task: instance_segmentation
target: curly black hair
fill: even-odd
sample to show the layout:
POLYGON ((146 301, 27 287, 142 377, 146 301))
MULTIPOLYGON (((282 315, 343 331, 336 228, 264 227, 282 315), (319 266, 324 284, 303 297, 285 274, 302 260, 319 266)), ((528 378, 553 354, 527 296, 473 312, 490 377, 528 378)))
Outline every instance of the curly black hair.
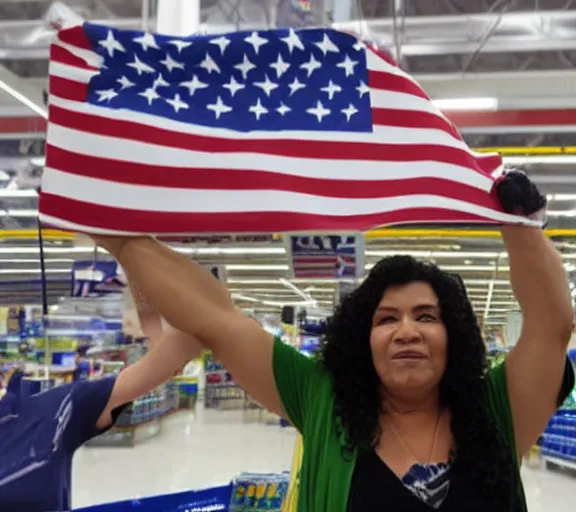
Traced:
POLYGON ((395 256, 378 262, 361 285, 343 299, 328 323, 321 359, 332 379, 335 398, 335 414, 347 442, 346 451, 357 448, 361 450, 373 449, 380 435, 379 418, 382 413, 381 382, 373 363, 370 342, 373 315, 386 289, 391 286, 402 285, 417 281, 428 283, 437 295, 448 337, 448 354, 446 370, 440 382, 440 397, 452 414, 451 427, 456 446, 455 466, 466 468, 471 487, 481 491, 483 504, 490 507, 493 512, 510 510, 512 483, 514 479, 514 460, 492 417, 486 411, 487 401, 484 381, 487 369, 486 348, 475 316, 461 279, 439 269, 436 265, 418 261, 409 256, 395 256))

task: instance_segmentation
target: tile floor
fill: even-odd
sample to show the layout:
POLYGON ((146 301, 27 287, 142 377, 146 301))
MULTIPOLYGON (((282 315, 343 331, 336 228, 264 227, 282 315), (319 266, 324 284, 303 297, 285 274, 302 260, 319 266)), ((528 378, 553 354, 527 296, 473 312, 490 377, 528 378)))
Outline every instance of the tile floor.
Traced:
MULTIPOLYGON (((81 507, 108 502, 193 489, 200 489, 225 484, 235 475, 246 470, 258 472, 278 472, 290 468, 295 437, 294 430, 243 421, 242 414, 232 411, 204 411, 200 407, 197 413, 181 412, 163 421, 161 435, 141 443, 134 448, 82 448, 74 459, 73 507, 81 507)), ((530 512, 574 512, 576 496, 576 476, 554 471, 526 467, 522 470, 530 512)))

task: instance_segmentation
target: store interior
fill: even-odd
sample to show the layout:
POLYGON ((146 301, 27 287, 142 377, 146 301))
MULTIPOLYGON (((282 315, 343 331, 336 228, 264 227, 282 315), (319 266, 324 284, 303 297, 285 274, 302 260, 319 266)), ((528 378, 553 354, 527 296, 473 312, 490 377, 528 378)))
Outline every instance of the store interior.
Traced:
MULTIPOLYGON (((326 25, 370 37, 395 54, 401 66, 417 80, 436 105, 453 121, 470 147, 480 152, 500 152, 505 164, 521 167, 548 198, 548 235, 561 255, 576 300, 576 61, 576 1, 566 0, 389 0, 217 0, 194 2, 197 29, 204 33, 326 25)), ((57 3, 46 0, 5 0, 0 3, 0 372, 2 380, 16 368, 23 370, 31 392, 83 379, 94 379, 117 372, 143 357, 148 348, 127 288, 126 276, 109 254, 82 235, 38 225, 38 192, 45 162, 46 114, 49 45, 57 27, 73 19, 90 20, 116 28, 137 29, 173 25, 175 0, 77 0, 57 3)), ((289 504, 300 447, 296 429, 255 402, 208 351, 164 385, 134 402, 119 418, 114 428, 89 442, 75 456, 72 498, 74 508, 92 512, 120 510, 103 506, 175 494, 190 503, 226 503, 225 507, 196 510, 260 510, 292 512, 289 504)), ((236 306, 268 330, 310 357, 316 357, 331 312, 381 258, 407 253, 462 277, 487 346, 491 365, 501 361, 518 340, 522 318, 510 286, 509 261, 496 226, 417 225, 380 227, 363 233, 319 233, 302 235, 287 233, 203 234, 164 236, 163 241, 208 269, 227 286, 236 306)), ((576 388, 550 422, 539 442, 524 459, 522 473, 530 511, 572 511, 576 471, 576 388)), ((576 366, 576 335, 568 351, 576 366)))

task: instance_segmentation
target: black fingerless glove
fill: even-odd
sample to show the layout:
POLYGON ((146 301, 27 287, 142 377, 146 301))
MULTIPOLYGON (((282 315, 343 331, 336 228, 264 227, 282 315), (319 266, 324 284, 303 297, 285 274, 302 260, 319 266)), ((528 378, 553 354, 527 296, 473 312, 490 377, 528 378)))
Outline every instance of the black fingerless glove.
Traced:
POLYGON ((546 206, 547 202, 546 197, 542 195, 536 186, 523 171, 516 169, 510 169, 503 174, 495 183, 494 188, 495 193, 503 209, 507 213, 522 216, 539 221, 545 226, 546 222, 546 206))

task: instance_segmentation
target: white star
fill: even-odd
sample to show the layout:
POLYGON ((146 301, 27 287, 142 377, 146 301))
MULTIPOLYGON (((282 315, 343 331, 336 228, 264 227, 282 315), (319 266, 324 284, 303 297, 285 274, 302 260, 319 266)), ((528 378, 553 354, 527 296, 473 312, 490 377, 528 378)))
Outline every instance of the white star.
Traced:
POLYGON ((220 69, 218 65, 207 52, 204 60, 200 63, 200 67, 201 67, 211 74, 213 72, 220 73, 220 69))
POLYGON ((207 105, 207 108, 215 113, 216 117, 218 120, 222 113, 227 113, 233 110, 230 106, 224 104, 221 99, 222 98, 218 97, 216 103, 207 105))
POLYGON ((152 88, 156 89, 159 87, 168 87, 170 84, 163 78, 162 74, 159 74, 157 78, 154 80, 152 88))
POLYGON ((349 105, 346 109, 342 109, 341 112, 346 115, 347 119, 348 123, 354 114, 358 113, 358 109, 357 109, 351 104, 349 104, 349 105))
POLYGON ((249 111, 255 114, 256 115, 256 119, 259 120, 261 116, 261 115, 265 114, 269 112, 264 106, 262 106, 260 99, 258 99, 256 104, 249 107, 249 111))
POLYGON ((279 107, 276 110, 279 114, 283 116, 284 115, 288 112, 293 110, 282 103, 281 103, 279 107))
POLYGON ((353 75, 354 71, 354 67, 358 64, 358 61, 353 61, 347 54, 344 60, 344 61, 338 64, 337 63, 337 67, 343 68, 345 71, 346 76, 349 76, 353 75))
POLYGON ((342 91, 342 87, 336 84, 334 84, 330 79, 328 86, 321 88, 321 91, 325 92, 328 94, 329 100, 332 100, 335 94, 342 91))
POLYGON ((132 63, 128 63, 127 66, 134 68, 138 73, 139 76, 143 73, 152 73, 156 70, 155 69, 139 60, 138 55, 134 55, 134 60, 132 63))
POLYGON ((222 55, 223 55, 226 48, 230 43, 231 41, 227 38, 224 36, 222 36, 218 38, 210 41, 211 44, 217 45, 220 49, 222 55))
POLYGON ((155 89, 151 87, 152 88, 148 88, 142 93, 137 93, 141 96, 142 96, 148 100, 148 104, 151 105, 153 101, 153 100, 161 98, 160 97, 160 96, 156 91, 155 89))
POLYGON ((287 86, 290 88, 290 95, 293 95, 297 90, 302 89, 306 87, 306 85, 302 84, 295 76, 294 80, 287 86))
POLYGON ((270 67, 274 69, 276 71, 277 77, 278 78, 279 78, 290 68, 290 64, 286 63, 282 58, 282 57, 279 53, 277 59, 274 63, 270 64, 270 67))
POLYGON ((162 64, 171 72, 175 69, 184 69, 184 64, 180 62, 176 61, 168 54, 167 54, 165 59, 159 62, 162 64))
POLYGON ((246 86, 236 81, 236 80, 232 75, 230 79, 230 80, 227 84, 223 85, 223 87, 229 90, 232 98, 234 96, 236 92, 240 90, 245 88, 246 86))
POLYGON ((243 62, 239 64, 234 66, 234 68, 239 70, 242 74, 243 79, 246 80, 248 74, 251 70, 256 68, 256 67, 248 58, 246 54, 244 56, 243 62))
POLYGON ((256 54, 258 54, 259 50, 260 47, 268 43, 268 40, 259 36, 260 35, 256 32, 252 32, 252 34, 248 37, 244 39, 244 41, 252 45, 256 54))
POLYGON ((323 118, 331 113, 331 110, 324 107, 320 101, 318 101, 316 107, 312 108, 308 108, 306 111, 308 114, 313 115, 317 118, 318 122, 321 122, 323 118))
POLYGON ((310 77, 315 70, 321 68, 322 64, 314 58, 314 57, 311 53, 309 61, 305 63, 300 65, 300 68, 306 70, 308 74, 307 76, 310 77))
POLYGON ((127 51, 122 44, 117 40, 116 40, 112 31, 113 30, 109 30, 106 39, 98 41, 98 44, 107 50, 109 57, 113 57, 114 51, 125 52, 127 51))
POLYGON ((112 89, 96 91, 94 92, 99 95, 98 102, 107 101, 109 102, 117 96, 118 96, 118 93, 112 89))
POLYGON ((353 49, 358 51, 363 50, 367 47, 366 46, 362 41, 358 40, 353 46, 353 49))
POLYGON ((294 48, 298 48, 300 50, 304 50, 304 46, 302 42, 294 30, 290 28, 288 37, 280 38, 288 46, 290 54, 293 52, 294 48))
POLYGON ((174 109, 176 113, 178 113, 180 109, 188 109, 189 105, 181 100, 180 95, 176 93, 173 99, 167 99, 166 102, 170 104, 174 109))
POLYGON ((134 38, 134 42, 141 45, 142 49, 146 51, 150 48, 159 49, 159 48, 154 37, 151 33, 146 32, 141 36, 134 38))
POLYGON ((329 39, 326 33, 324 33, 323 39, 322 41, 318 43, 314 43, 324 54, 325 55, 330 52, 336 53, 340 52, 337 46, 329 39))
POLYGON ((370 90, 368 86, 362 81, 360 81, 360 85, 355 89, 359 92, 360 98, 362 98, 364 94, 369 93, 370 90))
POLYGON ((174 45, 177 48, 178 54, 181 54, 182 50, 192 45, 192 42, 188 41, 178 40, 172 40, 167 43, 174 45))
POLYGON ((179 86, 187 88, 189 91, 189 96, 193 96, 196 90, 201 89, 208 88, 208 84, 201 82, 195 74, 192 79, 192 80, 180 83, 179 86))
POLYGON ((136 85, 136 84, 130 81, 127 77, 123 76, 119 79, 117 79, 117 81, 121 86, 121 90, 131 87, 136 85))
POLYGON ((269 80, 268 76, 266 74, 264 82, 254 82, 254 86, 261 88, 266 94, 269 97, 272 91, 279 87, 279 85, 269 80))

